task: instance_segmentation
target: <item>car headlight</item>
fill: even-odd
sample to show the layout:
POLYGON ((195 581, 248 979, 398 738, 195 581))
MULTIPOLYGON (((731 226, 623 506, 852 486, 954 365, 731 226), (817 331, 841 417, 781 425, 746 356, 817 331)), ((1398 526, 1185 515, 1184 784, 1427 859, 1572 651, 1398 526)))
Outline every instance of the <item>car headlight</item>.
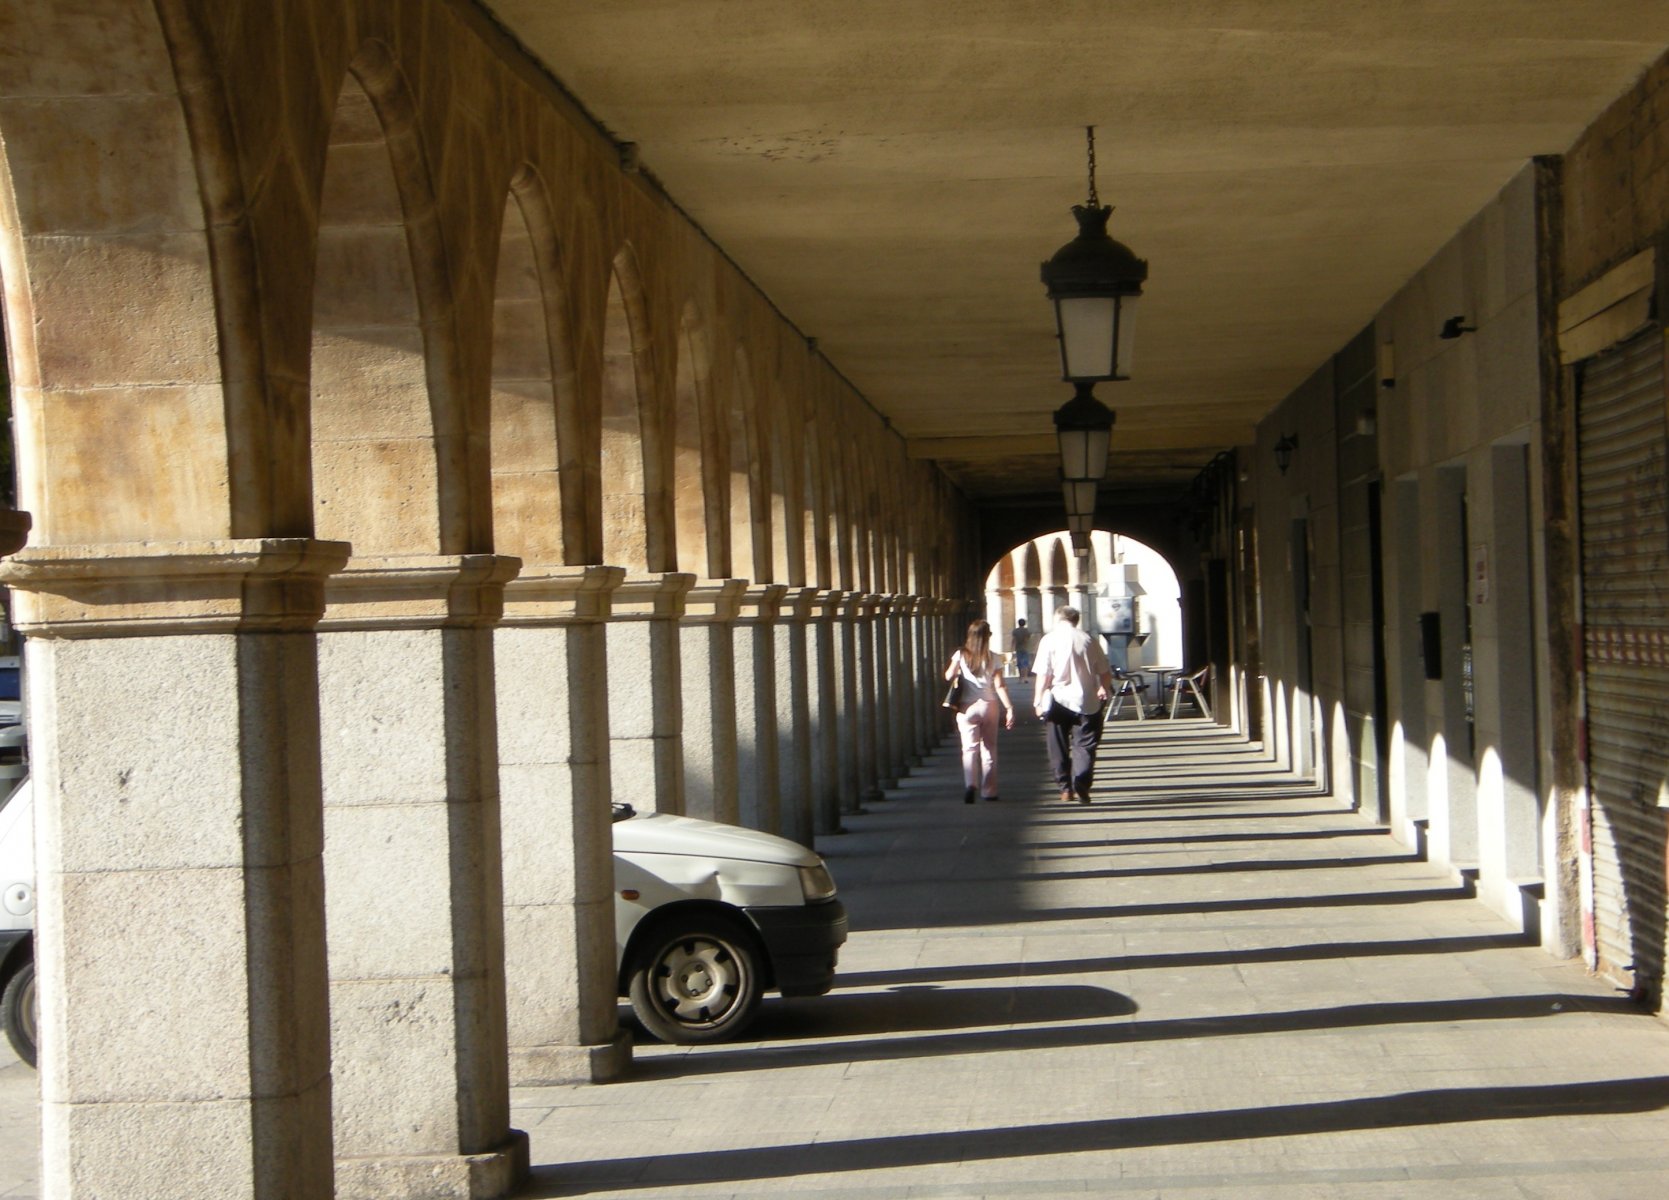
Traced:
POLYGON ((800 882, 805 900, 809 903, 829 900, 835 897, 837 889, 831 874, 823 863, 819 862, 816 866, 803 866, 798 868, 800 882))

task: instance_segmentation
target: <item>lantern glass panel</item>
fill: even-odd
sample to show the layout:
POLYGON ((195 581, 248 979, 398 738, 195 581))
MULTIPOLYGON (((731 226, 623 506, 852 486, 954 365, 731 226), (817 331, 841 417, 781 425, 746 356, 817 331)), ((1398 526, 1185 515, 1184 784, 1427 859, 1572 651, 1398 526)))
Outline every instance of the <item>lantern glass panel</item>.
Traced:
POLYGON ((1110 379, 1114 373, 1115 332, 1118 319, 1118 299, 1111 297, 1063 297, 1056 300, 1064 378, 1070 380, 1110 379))
POLYGON ((1113 366, 1116 378, 1127 378, 1132 370, 1135 321, 1135 312, 1140 296, 1126 296, 1119 299, 1119 313, 1117 318, 1116 351, 1113 366))
POLYGON ((1097 481, 1069 480, 1063 482, 1063 498, 1068 515, 1085 514, 1092 516, 1096 512, 1097 498, 1097 481))
POLYGON ((1070 429, 1057 431, 1061 457, 1063 478, 1074 480, 1099 480, 1105 476, 1111 437, 1111 429, 1070 429))

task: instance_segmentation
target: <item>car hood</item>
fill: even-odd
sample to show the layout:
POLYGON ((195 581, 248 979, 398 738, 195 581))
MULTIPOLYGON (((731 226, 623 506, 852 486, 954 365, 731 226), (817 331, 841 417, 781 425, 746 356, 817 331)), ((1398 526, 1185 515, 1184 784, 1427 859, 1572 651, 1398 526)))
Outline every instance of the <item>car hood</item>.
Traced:
POLYGON ((670 814, 644 813, 613 824, 613 847, 616 852, 639 854, 678 854, 802 866, 816 865, 820 860, 814 852, 788 839, 740 827, 670 814))

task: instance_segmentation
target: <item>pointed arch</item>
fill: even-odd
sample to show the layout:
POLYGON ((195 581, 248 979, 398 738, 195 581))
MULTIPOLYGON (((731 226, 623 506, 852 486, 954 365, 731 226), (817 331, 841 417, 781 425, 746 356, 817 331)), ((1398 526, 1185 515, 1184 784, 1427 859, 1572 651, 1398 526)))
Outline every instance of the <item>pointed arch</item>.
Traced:
POLYGON ((763 534, 760 498, 763 487, 756 404, 749 360, 745 350, 737 348, 734 358, 734 369, 727 426, 729 485, 730 575, 759 582, 769 576, 768 545, 763 534))
POLYGON ((10 6, 6 91, 26 101, 5 119, 0 159, 0 259, 17 452, 18 504, 33 514, 33 544, 216 538, 265 533, 270 522, 263 466, 244 463, 246 438, 263 435, 259 383, 249 371, 259 357, 244 344, 257 322, 224 322, 251 313, 254 299, 235 274, 247 262, 247 227, 224 219, 232 203, 243 211, 223 102, 196 25, 172 3, 108 0, 99 4, 10 6), (104 54, 63 52, 76 44, 129 49, 117 63, 104 54), (136 196, 155 203, 137 226, 127 203, 136 196), (90 144, 69 159, 62 152, 69 138, 90 144), (56 162, 62 169, 32 170, 23 164, 56 162))
POLYGON ((386 48, 371 42, 356 57, 338 97, 328 142, 321 198, 314 296, 310 415, 313 499, 317 536, 352 541, 356 555, 462 553, 482 546, 468 499, 466 418, 456 389, 450 291, 442 248, 434 234, 434 201, 406 93, 386 48))
POLYGON ((688 301, 681 314, 674 379, 673 452, 673 500, 677 569, 704 577, 719 577, 724 571, 721 553, 723 538, 717 535, 725 520, 722 489, 716 477, 722 462, 712 409, 711 367, 705 325, 693 301, 688 301))
POLYGON ((1040 557, 1036 541, 1028 541, 1023 547, 1021 553, 1020 586, 1034 588, 1043 587, 1040 557))
POLYGON ((647 319, 647 300, 635 254, 628 244, 615 257, 610 277, 603 325, 600 453, 603 551, 605 561, 635 571, 659 571, 669 568, 670 535, 664 520, 666 493, 659 451, 660 439, 654 404, 654 373, 647 319))
POLYGON ((1067 549, 1067 540, 1063 537, 1055 537, 1049 541, 1048 560, 1048 573, 1046 579, 1046 586, 1057 589, 1063 589, 1069 586, 1070 577, 1069 570, 1069 555, 1067 549))
POLYGON ((580 436, 575 378, 560 251, 543 182, 531 167, 524 167, 513 179, 503 212, 494 288, 489 440, 495 550, 522 558, 526 564, 558 565, 582 562, 584 481, 578 468, 580 436))
POLYGON ((814 407, 802 423, 802 518, 805 580, 810 585, 825 590, 832 587, 832 571, 830 506, 823 467, 820 436, 821 408, 813 400, 814 407))

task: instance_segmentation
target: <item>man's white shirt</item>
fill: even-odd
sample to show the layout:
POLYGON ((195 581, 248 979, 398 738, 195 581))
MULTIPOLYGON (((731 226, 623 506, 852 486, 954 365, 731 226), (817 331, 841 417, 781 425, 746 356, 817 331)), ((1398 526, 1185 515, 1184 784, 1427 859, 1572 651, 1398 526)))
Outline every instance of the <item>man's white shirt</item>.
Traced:
POLYGON ((1060 622, 1038 644, 1033 673, 1039 676, 1048 675, 1051 679, 1050 696, 1054 702, 1080 714, 1098 712, 1102 703, 1096 696, 1099 681, 1110 673, 1110 665, 1097 639, 1081 629, 1060 622))

